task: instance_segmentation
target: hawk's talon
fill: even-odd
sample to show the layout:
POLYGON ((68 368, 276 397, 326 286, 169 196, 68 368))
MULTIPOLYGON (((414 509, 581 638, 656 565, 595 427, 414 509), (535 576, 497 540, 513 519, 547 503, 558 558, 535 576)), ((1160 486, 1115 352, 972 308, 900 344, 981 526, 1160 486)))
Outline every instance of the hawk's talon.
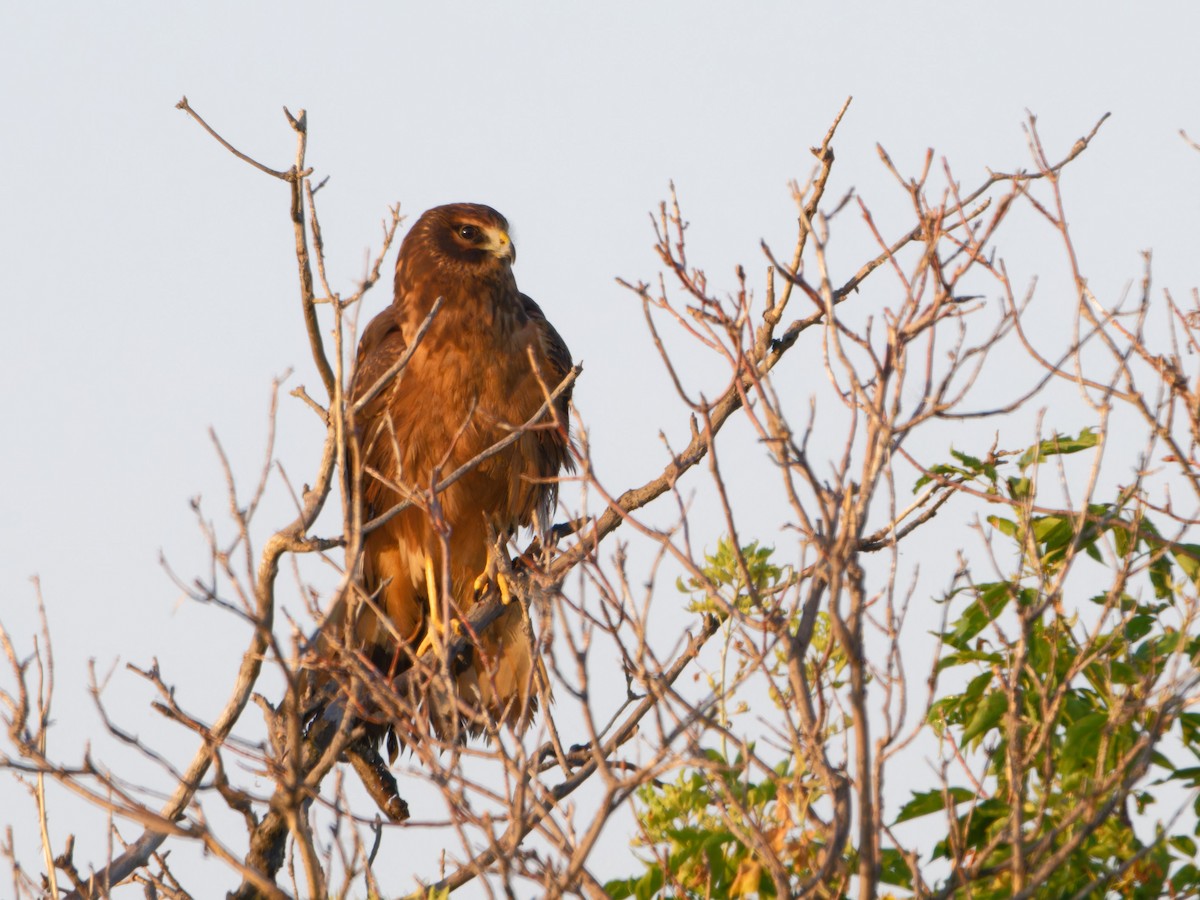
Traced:
MULTIPOLYGON (((442 645, 445 632, 440 630, 435 631, 431 627, 426 632, 414 655, 419 657, 427 650, 436 644, 439 649, 442 645)), ((453 639, 461 636, 466 632, 463 623, 457 618, 450 619, 448 631, 453 639)))
POLYGON ((416 650, 414 655, 419 658, 433 645, 434 641, 431 632, 427 630, 416 650))
POLYGON ((494 572, 486 571, 478 576, 472 585, 477 599, 485 592, 489 582, 495 584, 500 593, 502 605, 508 606, 512 601, 512 592, 507 577, 499 571, 494 572))

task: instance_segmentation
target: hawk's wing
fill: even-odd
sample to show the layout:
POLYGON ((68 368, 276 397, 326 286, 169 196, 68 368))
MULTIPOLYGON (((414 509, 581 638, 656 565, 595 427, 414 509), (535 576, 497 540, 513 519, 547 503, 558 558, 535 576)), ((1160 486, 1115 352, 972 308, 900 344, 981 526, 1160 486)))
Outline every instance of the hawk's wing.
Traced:
MULTIPOLYGON (((539 374, 550 391, 554 391, 568 374, 573 366, 570 351, 559 333, 547 319, 538 304, 522 292, 519 296, 523 310, 530 319, 530 325, 536 333, 536 344, 542 359, 535 362, 542 370, 539 374)), ((537 436, 542 458, 541 466, 544 477, 553 478, 563 471, 574 471, 575 465, 570 451, 569 426, 569 405, 574 385, 570 385, 555 400, 555 417, 562 427, 562 433, 555 431, 541 431, 537 436)), ((557 495, 557 484, 552 482, 545 485, 536 510, 534 524, 537 531, 544 533, 549 528, 557 495)))
MULTIPOLYGON (((572 358, 569 350, 560 334, 546 318, 539 305, 526 294, 520 293, 520 299, 524 310, 531 320, 538 333, 541 349, 550 367, 548 386, 553 390, 566 377, 572 366, 572 358)), ((570 387, 559 398, 556 405, 560 411, 565 414, 571 393, 570 387)))
MULTIPOLYGON (((394 306, 389 306, 375 316, 363 332, 358 350, 351 391, 351 400, 356 402, 377 386, 379 381, 405 354, 407 346, 394 306)), ((379 453, 368 453, 368 445, 381 440, 388 440, 386 427, 389 409, 399 376, 393 376, 360 411, 356 419, 359 450, 363 461, 379 453)), ((362 481, 365 520, 386 511, 380 506, 382 485, 378 477, 363 474, 362 481)))
MULTIPOLYGON (((403 355, 407 347, 393 306, 388 306, 372 319, 363 332, 358 349, 351 393, 352 399, 356 401, 376 385, 379 380, 403 355)), ((386 403, 380 399, 389 393, 391 385, 386 385, 360 415, 360 419, 365 422, 374 421, 386 403)))

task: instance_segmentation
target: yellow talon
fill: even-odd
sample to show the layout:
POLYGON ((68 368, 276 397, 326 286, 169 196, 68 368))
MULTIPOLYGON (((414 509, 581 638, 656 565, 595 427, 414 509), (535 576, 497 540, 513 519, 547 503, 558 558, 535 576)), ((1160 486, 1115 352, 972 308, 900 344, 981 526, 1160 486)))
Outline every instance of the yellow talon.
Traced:
POLYGON ((419 657, 434 644, 431 633, 428 629, 421 642, 418 646, 415 652, 415 656, 419 657))
POLYGON ((475 578, 473 585, 474 590, 477 597, 484 592, 489 582, 494 582, 500 592, 502 604, 507 605, 512 601, 512 593, 506 577, 500 572, 485 571, 475 578))
POLYGON ((496 531, 488 525, 489 545, 485 570, 475 579, 474 584, 475 599, 478 600, 485 591, 489 582, 494 583, 500 592, 502 604, 506 606, 512 602, 512 590, 504 572, 510 570, 511 564, 504 546, 503 542, 497 541, 496 531))

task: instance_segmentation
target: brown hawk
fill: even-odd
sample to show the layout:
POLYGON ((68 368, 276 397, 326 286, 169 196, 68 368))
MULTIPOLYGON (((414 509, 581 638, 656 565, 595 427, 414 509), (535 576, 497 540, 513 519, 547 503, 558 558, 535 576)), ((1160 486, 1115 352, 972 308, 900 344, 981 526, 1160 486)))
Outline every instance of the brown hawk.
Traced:
MULTIPOLYGON (((547 527, 556 497, 558 473, 573 468, 566 422, 570 389, 563 391, 538 424, 525 428, 572 369, 570 351, 534 301, 519 291, 511 268, 517 256, 505 217, 487 205, 452 204, 425 211, 404 238, 397 259, 393 303, 375 317, 361 334, 351 398, 366 397, 414 344, 418 330, 440 297, 441 305, 403 370, 366 403, 356 419, 364 523, 415 497, 417 501, 363 536, 362 571, 366 601, 358 605, 350 632, 357 645, 386 676, 404 671, 429 643, 439 641, 450 621, 467 614, 488 577, 496 577, 495 536, 504 541, 524 526, 547 527), (435 478, 443 479, 517 431, 520 438, 477 464, 454 483, 428 493, 435 478)), ((418 698, 435 731, 444 738, 482 731, 481 713, 497 722, 522 727, 537 705, 532 689, 538 660, 515 602, 480 637, 468 660, 453 671, 453 696, 418 698)))

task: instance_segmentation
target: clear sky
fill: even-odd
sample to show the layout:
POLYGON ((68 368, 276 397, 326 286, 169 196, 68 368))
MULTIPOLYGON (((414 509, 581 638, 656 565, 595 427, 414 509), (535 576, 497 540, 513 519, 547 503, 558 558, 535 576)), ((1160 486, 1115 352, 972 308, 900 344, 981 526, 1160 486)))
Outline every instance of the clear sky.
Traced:
MULTIPOLYGON (((965 183, 1030 164, 1021 121, 1032 110, 1052 156, 1059 156, 1106 111, 1114 115, 1065 183, 1075 235, 1095 290, 1111 300, 1140 272, 1142 249, 1155 249, 1156 280, 1183 296, 1197 283, 1196 238, 1200 215, 1200 157, 1177 133, 1200 135, 1200 79, 1194 58, 1200 8, 1190 3, 453 3, 5 3, 0 4, 0 264, 4 279, 0 371, 6 394, 0 473, 0 619, 27 646, 36 624, 31 576, 40 575, 57 650, 59 703, 50 751, 73 760, 100 730, 86 691, 87 659, 115 672, 108 693, 133 732, 164 730, 145 706, 150 692, 122 668, 157 658, 193 709, 213 711, 225 696, 244 637, 222 613, 185 604, 158 562, 161 551, 185 579, 204 573, 206 551, 188 501, 201 494, 211 517, 223 515, 222 474, 206 429, 214 428, 247 485, 261 464, 271 381, 315 385, 300 318, 285 186, 236 161, 174 106, 182 95, 238 148, 279 169, 290 165, 294 141, 280 109, 308 110, 310 164, 330 181, 318 196, 332 280, 349 293, 391 202, 413 217, 432 204, 463 200, 493 204, 511 220, 520 253, 516 273, 586 366, 575 395, 607 484, 617 490, 642 482, 662 465, 658 429, 680 436, 685 420, 646 335, 639 303, 613 279, 651 280, 658 270, 647 216, 675 180, 691 227, 693 260, 731 287, 738 261, 761 286, 761 238, 786 247, 795 219, 786 181, 808 176, 814 146, 847 96, 855 96, 835 145, 838 160, 831 197, 856 187, 885 227, 902 225, 905 201, 875 155, 879 141, 903 171, 914 172, 931 146, 965 183)), ((297 483, 313 468, 321 434, 308 411, 286 400, 277 454, 297 483)), ((1045 232, 1008 245, 1018 276, 1040 271, 1045 232)), ((31 821, 27 796, 0 780, 0 823, 31 821)), ((279 489, 261 513, 263 533, 289 513, 279 489)), ((160 744, 185 760, 191 739, 164 733, 160 744)), ((783 372, 802 386, 814 377, 798 356, 783 372)), ((29 868, 39 867, 34 835, 18 836, 29 868)), ((66 813, 51 822, 58 840, 78 824, 66 813)), ((388 301, 383 289, 368 298, 368 314, 388 301)))

